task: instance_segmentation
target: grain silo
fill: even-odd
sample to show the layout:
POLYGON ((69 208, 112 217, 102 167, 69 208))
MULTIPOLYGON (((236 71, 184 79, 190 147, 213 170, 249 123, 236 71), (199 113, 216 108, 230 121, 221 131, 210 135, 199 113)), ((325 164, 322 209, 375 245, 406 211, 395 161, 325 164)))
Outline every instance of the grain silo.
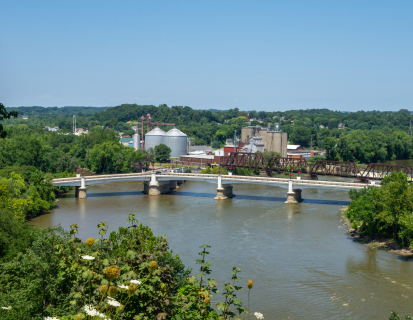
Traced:
POLYGON ((167 145, 171 150, 171 158, 178 158, 182 155, 186 155, 187 153, 188 144, 187 135, 182 132, 178 129, 177 128, 173 128, 166 133, 164 137, 163 143, 167 145))
POLYGON ((148 150, 151 148, 155 149, 156 146, 161 144, 164 143, 164 137, 166 133, 161 129, 157 127, 146 134, 145 135, 145 149, 148 150))
POLYGON ((140 149, 140 135, 138 134, 134 134, 132 137, 132 144, 134 149, 136 150, 140 149))

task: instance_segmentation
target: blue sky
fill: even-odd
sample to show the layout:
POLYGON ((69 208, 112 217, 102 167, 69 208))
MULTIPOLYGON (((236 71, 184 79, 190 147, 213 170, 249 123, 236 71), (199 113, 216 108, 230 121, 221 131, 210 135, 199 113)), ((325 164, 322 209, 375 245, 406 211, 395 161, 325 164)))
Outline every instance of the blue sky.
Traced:
POLYGON ((228 109, 278 111, 295 109, 326 108, 345 111, 413 109, 413 0, 385 1, 142 1, 1 1, 0 62, 0 101, 7 106, 115 106, 123 103, 183 105, 198 109, 228 109))

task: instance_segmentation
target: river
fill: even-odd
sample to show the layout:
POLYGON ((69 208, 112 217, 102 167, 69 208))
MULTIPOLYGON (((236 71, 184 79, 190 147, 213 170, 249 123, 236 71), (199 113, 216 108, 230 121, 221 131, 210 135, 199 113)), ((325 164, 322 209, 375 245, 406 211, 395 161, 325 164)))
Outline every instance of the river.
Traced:
POLYGON ((219 289, 229 280, 232 267, 236 266, 242 268, 241 276, 244 289, 240 294, 246 306, 247 294, 246 283, 248 279, 254 279, 254 286, 251 292, 251 311, 263 313, 266 319, 388 319, 392 308, 402 314, 413 313, 412 303, 413 293, 412 261, 353 242, 347 235, 338 215, 338 210, 350 201, 346 190, 303 188, 304 203, 285 205, 286 188, 260 185, 234 184, 235 198, 217 201, 212 198, 216 195, 216 185, 202 182, 186 182, 173 194, 156 197, 142 194, 143 186, 141 182, 113 182, 88 187, 88 199, 75 199, 73 191, 60 197, 57 207, 48 213, 33 219, 31 223, 44 227, 60 224, 67 230, 72 223, 79 223, 79 236, 84 240, 89 237, 98 237, 97 224, 101 221, 108 223, 110 231, 125 225, 129 213, 135 213, 140 222, 151 227, 155 235, 166 235, 172 250, 179 255, 187 267, 194 267, 202 244, 211 245, 212 278, 217 279, 219 289))

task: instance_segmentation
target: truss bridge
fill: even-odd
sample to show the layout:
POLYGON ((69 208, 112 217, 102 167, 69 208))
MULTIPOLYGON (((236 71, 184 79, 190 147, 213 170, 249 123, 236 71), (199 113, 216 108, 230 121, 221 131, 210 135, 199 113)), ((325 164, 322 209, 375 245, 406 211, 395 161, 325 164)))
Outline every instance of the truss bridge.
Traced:
POLYGON ((335 176, 353 178, 363 181, 370 180, 381 180, 392 172, 402 172, 407 175, 409 181, 413 181, 413 167, 407 166, 400 166, 374 163, 370 164, 365 167, 360 167, 354 162, 348 162, 324 160, 319 160, 312 164, 304 159, 296 159, 281 157, 273 157, 267 160, 262 153, 240 153, 230 153, 229 156, 223 157, 222 166, 234 168, 240 168, 265 171, 269 177, 276 173, 288 172, 293 173, 301 173, 306 174, 314 179, 319 175, 335 176))

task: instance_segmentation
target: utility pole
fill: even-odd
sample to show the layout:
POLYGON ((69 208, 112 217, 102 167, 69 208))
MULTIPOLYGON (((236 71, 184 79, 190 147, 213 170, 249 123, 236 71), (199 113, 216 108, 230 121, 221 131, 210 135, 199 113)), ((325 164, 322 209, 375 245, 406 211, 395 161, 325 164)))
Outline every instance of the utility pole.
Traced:
POLYGON ((73 130, 74 135, 76 132, 76 115, 73 115, 73 126, 72 124, 73 130))
POLYGON ((409 131, 408 135, 411 136, 412 136, 412 122, 410 118, 409 127, 409 131))

